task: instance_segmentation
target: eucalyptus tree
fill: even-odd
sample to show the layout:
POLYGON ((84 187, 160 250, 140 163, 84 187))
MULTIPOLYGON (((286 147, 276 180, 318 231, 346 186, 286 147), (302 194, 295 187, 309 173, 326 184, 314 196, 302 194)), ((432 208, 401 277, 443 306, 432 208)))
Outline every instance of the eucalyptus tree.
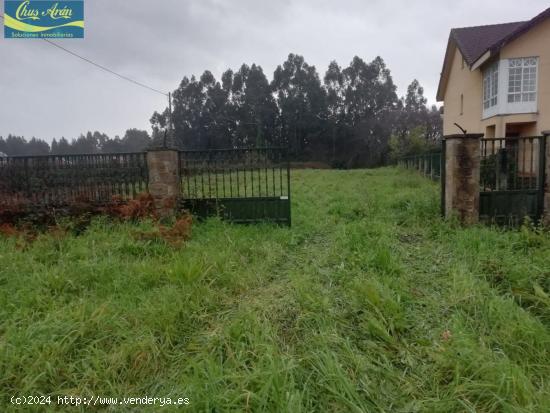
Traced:
POLYGON ((280 112, 280 122, 282 141, 288 144, 294 157, 301 159, 307 159, 315 156, 323 142, 323 134, 326 129, 326 94, 315 67, 306 63, 303 57, 295 54, 289 54, 287 60, 276 68, 271 86, 273 91, 277 98, 280 112))

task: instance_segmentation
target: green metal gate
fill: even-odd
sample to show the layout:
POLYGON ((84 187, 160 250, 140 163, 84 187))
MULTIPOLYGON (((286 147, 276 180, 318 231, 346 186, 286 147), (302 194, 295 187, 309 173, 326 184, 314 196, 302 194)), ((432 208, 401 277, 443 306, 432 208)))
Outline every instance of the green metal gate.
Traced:
POLYGON ((202 218, 215 215, 234 222, 247 223, 266 221, 289 225, 291 224, 290 190, 290 165, 285 148, 256 148, 252 149, 191 150, 179 151, 179 163, 182 191, 181 207, 202 218))
POLYGON ((546 140, 544 136, 535 136, 531 137, 481 139, 480 188, 480 220, 513 225, 520 223, 527 217, 536 222, 540 219, 543 211, 544 193, 544 179, 546 140))

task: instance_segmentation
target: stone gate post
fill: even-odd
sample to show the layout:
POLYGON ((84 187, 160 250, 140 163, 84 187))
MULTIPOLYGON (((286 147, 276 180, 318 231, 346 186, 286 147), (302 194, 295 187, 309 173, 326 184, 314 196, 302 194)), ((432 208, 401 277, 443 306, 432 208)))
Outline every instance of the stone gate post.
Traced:
POLYGON ((177 150, 161 148, 163 149, 150 149, 147 153, 147 162, 149 174, 149 181, 148 186, 149 192, 153 199, 157 215, 161 218, 173 217, 176 213, 177 203, 181 193, 179 169, 179 155, 177 150))
POLYGON ((469 225, 477 223, 479 219, 480 175, 480 139, 484 134, 458 134, 444 136, 445 144, 445 160, 444 164, 445 172, 444 174, 445 178, 444 184, 443 205, 446 219, 456 214, 462 224, 469 225))

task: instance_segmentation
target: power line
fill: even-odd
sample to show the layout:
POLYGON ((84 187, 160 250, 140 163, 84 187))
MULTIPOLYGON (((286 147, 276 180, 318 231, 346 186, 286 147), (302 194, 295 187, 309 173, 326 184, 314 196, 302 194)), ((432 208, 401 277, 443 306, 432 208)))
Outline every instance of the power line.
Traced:
POLYGON ((78 54, 67 49, 58 44, 46 39, 41 39, 43 40, 51 45, 56 47, 74 56, 116 76, 120 78, 152 91, 163 95, 168 97, 168 93, 163 92, 159 90, 144 84, 128 77, 120 74, 106 67, 94 62, 89 59, 79 55, 78 54))
MULTIPOLYGON (((106 67, 95 62, 72 51, 67 49, 62 46, 47 39, 41 38, 41 39, 49 44, 62 50, 92 65, 109 73, 134 84, 165 96, 168 96, 168 93, 159 90, 142 83, 133 79, 118 73, 106 67)), ((4 19, 4 15, 0 15, 1 18, 4 19)))

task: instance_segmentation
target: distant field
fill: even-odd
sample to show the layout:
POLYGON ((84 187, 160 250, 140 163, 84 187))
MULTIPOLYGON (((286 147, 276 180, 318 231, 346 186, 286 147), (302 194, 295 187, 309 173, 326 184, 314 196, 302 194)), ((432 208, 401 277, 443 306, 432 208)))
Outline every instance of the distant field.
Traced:
MULTIPOLYGON (((188 397, 191 403, 182 411, 243 412, 550 412, 550 235, 528 229, 505 231, 482 226, 466 229, 440 220, 438 185, 409 171, 385 168, 376 170, 335 171, 299 170, 292 175, 293 227, 231 225, 214 219, 194 225, 192 239, 180 248, 139 236, 153 224, 113 224, 98 220, 81 236, 48 234, 32 242, 0 237, 0 411, 11 411, 11 395, 67 395, 115 397, 188 397)), ((175 411, 174 406, 159 407, 110 407, 110 411, 175 411)))

